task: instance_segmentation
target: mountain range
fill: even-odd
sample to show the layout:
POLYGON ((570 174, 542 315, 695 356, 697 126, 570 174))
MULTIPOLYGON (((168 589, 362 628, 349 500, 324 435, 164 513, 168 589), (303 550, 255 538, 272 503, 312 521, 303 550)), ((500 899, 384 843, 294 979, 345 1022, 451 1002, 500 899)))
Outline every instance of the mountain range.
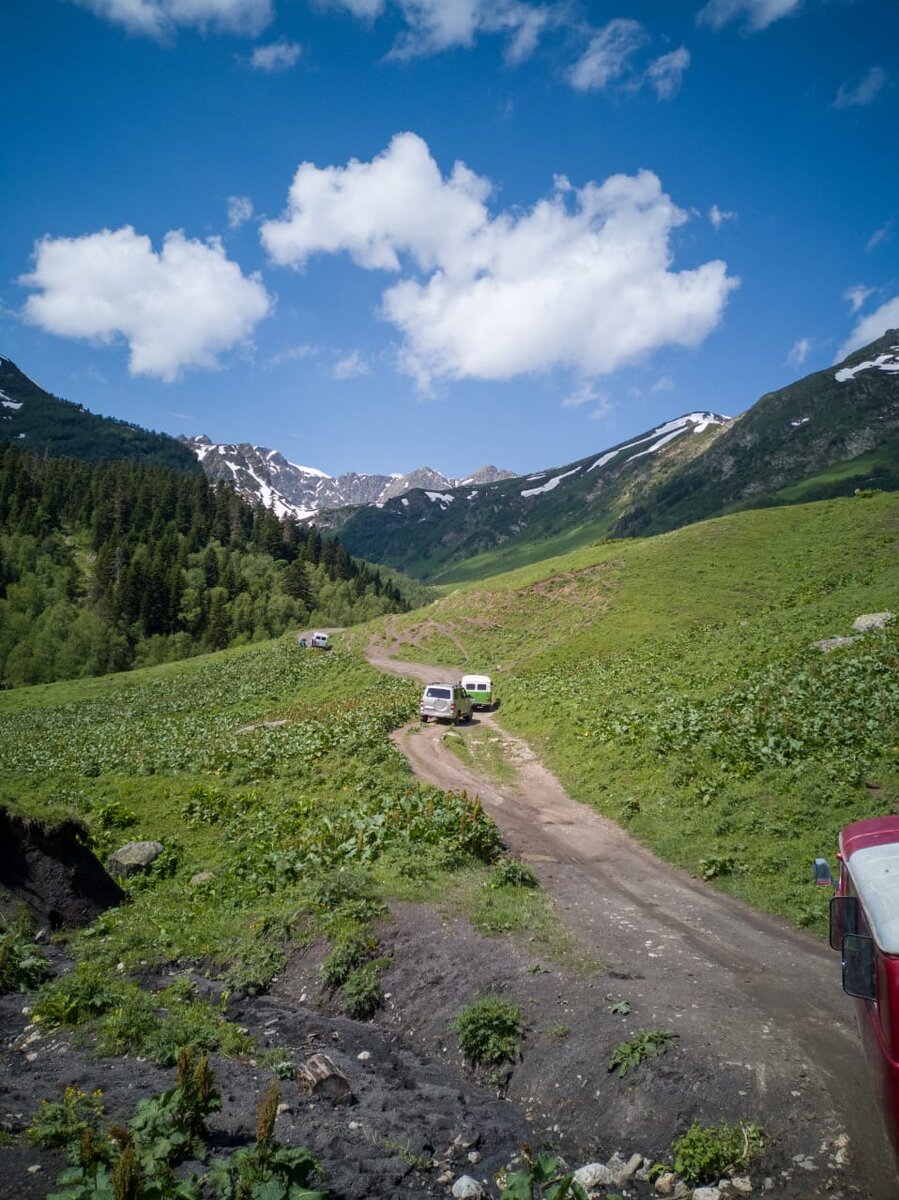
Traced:
POLYGON ((309 519, 324 509, 338 509, 350 506, 380 505, 413 489, 439 490, 515 477, 514 473, 491 466, 481 468, 463 480, 454 480, 427 466, 406 474, 369 474, 352 472, 333 477, 320 470, 290 462, 277 450, 248 443, 232 444, 213 443, 206 435, 189 438, 182 436, 179 440, 193 451, 208 477, 214 481, 223 480, 248 499, 259 500, 281 516, 289 514, 301 519, 309 519))
POLYGON ((338 532, 347 551, 395 567, 424 580, 445 583, 484 577, 504 568, 550 556, 602 538, 651 535, 740 509, 810 501, 872 488, 899 490, 899 330, 889 330, 878 340, 835 365, 764 396, 738 418, 730 419, 710 413, 690 413, 600 453, 528 476, 475 488, 458 487, 439 493, 416 491, 373 508, 346 509, 318 515, 320 526, 338 532))
POLYGON ((396 568, 427 582, 456 582, 542 558, 600 539, 651 535, 740 509, 803 502, 870 489, 899 490, 899 330, 892 330, 836 365, 767 394, 736 419, 709 412, 690 412, 582 459, 522 476, 488 466, 459 481, 425 466, 406 475, 348 473, 335 478, 318 469, 291 463, 279 451, 247 443, 226 446, 204 437, 177 439, 97 415, 44 391, 7 359, 0 356, 0 438, 39 452, 90 459, 134 457, 222 479, 247 499, 302 519, 313 517, 321 530, 338 534, 349 554, 396 568))

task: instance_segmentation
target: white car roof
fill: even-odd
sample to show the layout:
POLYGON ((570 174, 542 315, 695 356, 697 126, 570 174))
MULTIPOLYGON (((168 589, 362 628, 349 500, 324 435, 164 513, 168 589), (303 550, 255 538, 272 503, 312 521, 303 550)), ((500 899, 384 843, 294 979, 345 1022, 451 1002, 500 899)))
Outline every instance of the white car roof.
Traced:
POLYGON ((890 954, 899 954, 899 843, 883 843, 860 848, 851 855, 848 865, 870 924, 873 937, 882 950, 890 954))
POLYGON ((491 683, 491 678, 486 675, 479 675, 471 674, 462 677, 462 685, 465 686, 470 683, 485 683, 489 686, 491 683))

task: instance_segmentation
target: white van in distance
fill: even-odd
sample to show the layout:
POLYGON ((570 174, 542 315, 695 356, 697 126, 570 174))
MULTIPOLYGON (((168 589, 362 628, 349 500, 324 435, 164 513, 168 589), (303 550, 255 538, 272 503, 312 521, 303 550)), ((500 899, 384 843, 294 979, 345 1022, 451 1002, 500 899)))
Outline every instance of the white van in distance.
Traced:
POLYGON ((460 683, 471 700, 473 709, 486 709, 493 706, 493 692, 491 678, 485 675, 472 675, 464 675, 460 683))
POLYGON ((317 631, 312 633, 310 641, 310 645, 314 648, 329 649, 330 645, 329 635, 324 632, 317 631))

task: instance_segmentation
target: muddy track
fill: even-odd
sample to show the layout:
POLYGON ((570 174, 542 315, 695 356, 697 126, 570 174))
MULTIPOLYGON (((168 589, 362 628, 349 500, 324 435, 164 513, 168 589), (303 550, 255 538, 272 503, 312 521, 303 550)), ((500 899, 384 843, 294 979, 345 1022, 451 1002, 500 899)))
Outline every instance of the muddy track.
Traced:
MULTIPOLYGON (((629 980, 657 1025, 677 1028, 684 1046, 700 1065, 698 1077, 730 1087, 744 1078, 740 1091, 765 1127, 774 1129, 784 1148, 801 1154, 844 1131, 850 1137, 852 1193, 875 1200, 895 1200, 897 1177, 874 1102, 850 1001, 840 990, 838 957, 818 940, 776 918, 755 911, 656 858, 619 827, 570 797, 522 741, 502 730, 491 713, 476 713, 470 728, 485 727, 505 743, 504 755, 516 770, 513 783, 497 785, 462 763, 444 743, 447 726, 407 726, 394 737, 419 778, 447 789, 464 789, 478 796, 500 828, 510 852, 529 860, 569 930, 606 965, 612 978, 629 980)), ((377 668, 424 680, 446 677, 446 669, 390 660, 382 647, 371 645, 368 660, 377 668)), ((806 1195, 817 1194, 815 1177, 809 1175, 806 1195)), ((689 1097, 671 1097, 681 1113, 689 1097)))

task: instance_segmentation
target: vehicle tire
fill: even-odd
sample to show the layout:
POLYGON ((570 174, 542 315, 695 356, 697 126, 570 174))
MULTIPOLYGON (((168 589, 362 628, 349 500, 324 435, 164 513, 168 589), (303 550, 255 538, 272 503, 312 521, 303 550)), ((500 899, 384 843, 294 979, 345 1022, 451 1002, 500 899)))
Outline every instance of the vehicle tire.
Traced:
POLYGON ((423 724, 427 724, 428 720, 428 716, 423 714, 420 718, 420 722, 423 724))

